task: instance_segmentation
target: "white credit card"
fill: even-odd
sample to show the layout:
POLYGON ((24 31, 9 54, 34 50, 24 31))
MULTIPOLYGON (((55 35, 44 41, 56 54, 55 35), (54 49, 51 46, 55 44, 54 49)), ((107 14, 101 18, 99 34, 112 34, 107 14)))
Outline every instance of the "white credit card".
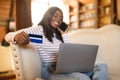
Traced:
POLYGON ((43 36, 42 35, 34 34, 29 34, 29 37, 30 41, 34 43, 38 43, 42 44, 43 42, 43 36))

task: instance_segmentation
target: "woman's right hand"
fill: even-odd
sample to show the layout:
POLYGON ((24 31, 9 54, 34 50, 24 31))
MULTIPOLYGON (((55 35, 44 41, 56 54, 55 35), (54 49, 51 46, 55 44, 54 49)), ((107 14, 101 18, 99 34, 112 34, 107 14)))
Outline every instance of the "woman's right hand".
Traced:
POLYGON ((26 32, 22 32, 17 34, 16 34, 14 38, 14 39, 16 43, 17 44, 22 46, 25 45, 29 44, 29 38, 28 34, 24 33, 26 32))

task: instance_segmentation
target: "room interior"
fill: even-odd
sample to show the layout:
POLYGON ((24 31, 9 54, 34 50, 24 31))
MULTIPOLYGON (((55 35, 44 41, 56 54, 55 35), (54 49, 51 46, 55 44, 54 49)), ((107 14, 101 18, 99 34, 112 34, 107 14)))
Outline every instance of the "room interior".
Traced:
POLYGON ((120 32, 119 26, 120 24, 120 6, 118 5, 120 2, 119 0, 55 0, 57 1, 49 0, 0 0, 0 44, 1 42, 0 48, 1 52, 0 53, 1 54, 0 59, 0 80, 16 80, 15 69, 12 53, 11 49, 11 45, 5 42, 4 40, 4 36, 9 32, 21 29, 34 25, 36 26, 37 24, 41 19, 41 18, 46 10, 50 7, 52 6, 56 6, 62 9, 64 14, 64 19, 63 19, 66 23, 70 25, 70 29, 69 31, 71 39, 71 41, 77 43, 81 43, 100 44, 100 45, 104 44, 104 47, 101 48, 105 48, 99 51, 99 58, 97 59, 99 60, 109 64, 107 65, 110 65, 110 71, 109 76, 114 75, 114 77, 111 77, 107 80, 118 80, 120 75, 119 73, 120 69, 119 68, 120 64, 118 64, 120 55, 118 53, 120 52, 118 49, 120 45, 119 41, 117 40, 119 36, 118 35, 120 32), (112 43, 110 44, 107 44, 106 37, 107 36, 108 36, 109 40, 108 41, 112 43), (109 46, 111 50, 110 51, 104 50, 109 46), (112 38, 110 38, 109 39, 110 35, 112 35, 112 38), (114 47, 110 47, 111 45, 116 46, 114 47), (88 38, 86 34, 90 35, 89 36, 88 38), (109 60, 111 59, 108 58, 115 59, 113 60, 109 60), (106 36, 102 36, 104 35, 105 32, 106 36), (102 54, 106 52, 107 54, 102 54), (112 53, 112 52, 115 54, 114 56, 112 53), (110 55, 109 58, 108 57, 106 56, 110 55), (114 39, 115 39, 116 42, 114 42, 114 39), (114 38, 113 40, 110 39, 114 38), (41 8, 45 7, 44 8, 44 9, 41 8), (114 57, 114 58, 112 57, 113 55, 114 57), (118 73, 115 72, 119 71, 118 72, 118 73), (84 39, 79 39, 82 38, 84 39), (114 48, 113 50, 111 49, 114 48), (109 55, 108 52, 110 53, 109 55), (98 34, 97 32, 98 30, 98 34))

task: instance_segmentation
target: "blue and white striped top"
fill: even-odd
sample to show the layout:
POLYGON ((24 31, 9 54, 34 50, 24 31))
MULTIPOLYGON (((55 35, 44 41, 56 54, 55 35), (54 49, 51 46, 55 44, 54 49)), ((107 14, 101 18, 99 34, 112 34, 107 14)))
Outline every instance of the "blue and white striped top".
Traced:
MULTIPOLYGON (((58 52, 59 48, 59 46, 62 42, 55 37, 53 37, 53 43, 52 43, 44 36, 43 31, 43 27, 41 26, 37 26, 35 27, 31 27, 27 28, 14 32, 10 33, 14 35, 12 39, 14 39, 14 37, 16 34, 21 32, 22 31, 23 31, 28 34, 33 34, 42 35, 43 36, 43 40, 42 44, 36 43, 31 43, 34 44, 36 46, 38 53, 40 56, 42 62, 56 62, 58 52)), ((67 34, 63 34, 62 36, 65 43, 68 43, 69 42, 68 37, 68 35, 67 34)))

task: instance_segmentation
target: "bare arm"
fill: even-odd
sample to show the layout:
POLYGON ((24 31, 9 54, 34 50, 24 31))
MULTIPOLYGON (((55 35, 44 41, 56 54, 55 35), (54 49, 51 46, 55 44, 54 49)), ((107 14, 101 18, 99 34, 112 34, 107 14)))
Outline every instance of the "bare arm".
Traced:
POLYGON ((12 43, 16 42, 16 44, 20 45, 24 45, 29 44, 29 37, 26 33, 22 31, 23 32, 21 32, 17 34, 15 32, 11 32, 7 34, 6 33, 5 40, 8 42, 12 42, 12 43))

